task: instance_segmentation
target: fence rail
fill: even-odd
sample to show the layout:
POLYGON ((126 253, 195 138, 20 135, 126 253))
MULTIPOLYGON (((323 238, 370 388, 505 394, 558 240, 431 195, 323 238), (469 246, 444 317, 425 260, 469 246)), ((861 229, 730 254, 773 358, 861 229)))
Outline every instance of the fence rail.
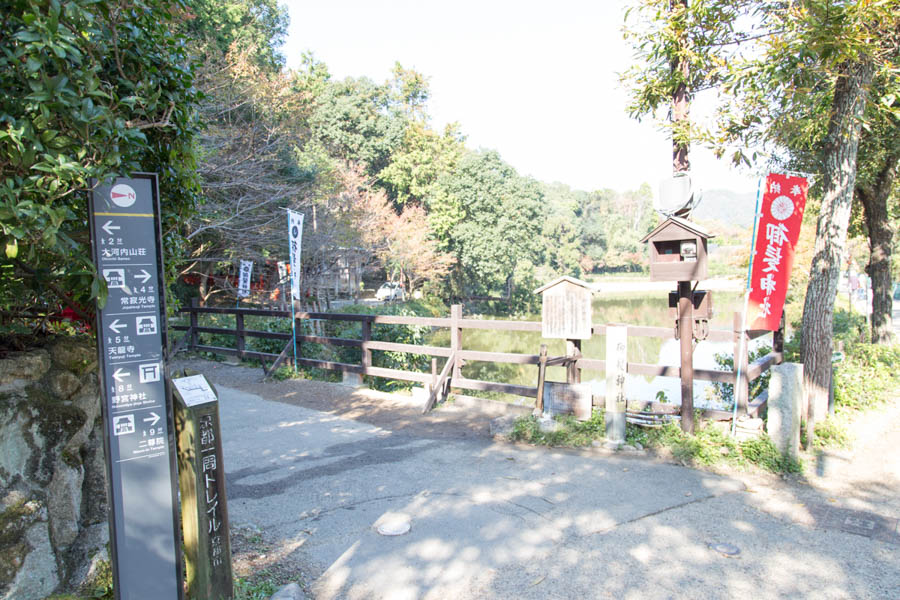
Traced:
MULTIPOLYGON (((361 364, 354 364, 297 357, 296 363, 303 366, 422 383, 429 389, 429 404, 433 404, 437 388, 447 391, 449 387, 466 390, 499 392, 537 399, 538 387, 465 378, 460 372, 466 361, 473 361, 540 366, 541 354, 530 354, 464 350, 462 344, 464 330, 541 332, 541 323, 529 321, 462 319, 462 305, 453 305, 450 318, 310 312, 295 312, 298 326, 305 320, 360 322, 362 334, 360 339, 303 334, 296 336, 298 344, 313 343, 339 347, 359 347, 362 351, 361 364), (411 325, 450 329, 450 347, 398 343, 372 339, 372 325, 411 325), (372 351, 388 351, 432 356, 432 372, 428 373, 372 366, 372 351), (438 378, 437 373, 437 358, 447 359, 438 378)), ((293 336, 289 333, 263 331, 244 328, 244 316, 291 318, 291 311, 222 307, 201 307, 194 304, 179 311, 190 316, 190 325, 177 325, 170 328, 185 334, 176 345, 173 354, 182 349, 202 351, 272 362, 265 370, 268 374, 292 355, 293 336), (247 350, 245 341, 247 337, 286 341, 285 347, 279 354, 247 350), (235 328, 199 326, 199 316, 204 314, 235 315, 235 328), (235 336, 235 348, 200 344, 199 333, 235 336)), ((694 379, 735 385, 734 394, 740 413, 757 414, 765 404, 765 397, 752 403, 748 402, 749 384, 783 360, 783 328, 774 334, 772 353, 748 364, 748 344, 741 345, 741 335, 748 341, 769 333, 765 331, 741 331, 740 315, 735 313, 733 330, 711 329, 707 339, 720 342, 732 341, 736 366, 741 365, 741 381, 737 381, 737 371, 694 369, 694 379)), ((546 358, 546 366, 566 366, 568 383, 580 382, 582 370, 606 371, 606 360, 582 357, 579 342, 566 345, 578 349, 567 355, 546 358)), ((631 362, 627 362, 627 372, 634 375, 680 377, 681 367, 631 362)), ((628 325, 628 336, 675 339, 675 328, 636 326, 628 325)), ((676 413, 677 405, 629 401, 629 408, 661 414, 676 413)), ((707 418, 731 419, 731 412, 707 409, 702 412, 707 418)), ((593 324, 592 335, 605 335, 606 324, 593 324)), ((602 397, 594 397, 594 405, 603 404, 602 397)))

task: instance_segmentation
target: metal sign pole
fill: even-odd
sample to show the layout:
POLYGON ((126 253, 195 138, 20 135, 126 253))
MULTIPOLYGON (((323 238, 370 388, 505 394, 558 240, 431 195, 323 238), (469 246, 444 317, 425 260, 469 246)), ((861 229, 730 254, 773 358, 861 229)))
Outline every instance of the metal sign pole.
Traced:
POLYGON ((109 522, 114 591, 116 599, 183 598, 181 545, 177 493, 173 416, 167 380, 167 338, 163 258, 157 174, 136 174, 129 178, 118 178, 110 183, 93 182, 89 205, 93 260, 100 275, 105 279, 109 291, 105 306, 97 309, 97 331, 106 457, 109 486, 109 522))

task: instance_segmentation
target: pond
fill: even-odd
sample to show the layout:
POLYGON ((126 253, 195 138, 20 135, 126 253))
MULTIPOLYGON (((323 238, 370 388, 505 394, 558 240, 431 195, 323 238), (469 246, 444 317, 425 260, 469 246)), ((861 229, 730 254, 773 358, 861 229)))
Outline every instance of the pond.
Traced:
MULTIPOLYGON (((674 320, 669 315, 667 294, 655 292, 605 294, 593 300, 593 322, 665 327, 674 327, 674 320)), ((465 329, 463 333, 463 349, 471 350, 531 354, 538 354, 542 343, 547 344, 549 356, 565 355, 565 340, 542 339, 540 332, 494 331, 465 329)), ((537 385, 537 366, 521 365, 469 361, 462 369, 463 377, 532 386, 537 385)), ((680 358, 679 342, 674 339, 631 337, 628 341, 628 361, 633 362, 678 366, 680 358)), ((629 399, 655 400, 660 391, 668 402, 680 404, 680 379, 673 377, 651 377, 628 375, 626 386, 629 399)), ((742 308, 742 293, 718 291, 713 293, 713 317, 710 328, 731 331, 733 327, 733 313, 742 308)), ((717 369, 716 354, 733 355, 732 342, 695 342, 694 365, 696 369, 717 369)), ((729 408, 715 397, 712 384, 705 381, 694 381, 694 402, 696 407, 729 408)), ((586 358, 604 359, 606 336, 595 336, 583 342, 582 353, 586 358)), ((605 372, 584 369, 581 380, 593 383, 595 395, 605 394, 605 372)), ((565 381, 565 368, 549 367, 546 378, 551 381, 565 381)), ((430 343, 449 347, 449 332, 441 329, 430 343)), ((771 344, 771 334, 751 342, 751 349, 771 344)), ((522 320, 541 321, 538 313, 522 320)), ((467 314, 465 318, 492 318, 467 314)))

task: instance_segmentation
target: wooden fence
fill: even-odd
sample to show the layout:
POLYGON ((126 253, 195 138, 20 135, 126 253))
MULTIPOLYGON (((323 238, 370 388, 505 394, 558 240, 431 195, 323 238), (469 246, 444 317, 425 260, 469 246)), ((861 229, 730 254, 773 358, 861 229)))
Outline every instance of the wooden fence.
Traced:
MULTIPOLYGON (((463 350, 464 330, 475 330, 541 332, 541 322, 530 321, 467 319, 462 316, 462 305, 452 305, 449 318, 442 318, 310 312, 295 312, 299 331, 303 320, 360 322, 362 338, 356 339, 297 334, 298 349, 304 342, 343 347, 357 347, 362 349, 361 364, 353 364, 298 357, 297 365, 420 383, 435 392, 438 388, 498 392, 537 399, 537 387, 464 378, 460 372, 466 361, 476 361, 539 366, 541 355, 463 350), (425 326, 450 329, 450 347, 396 343, 372 339, 372 327, 379 324, 425 326), (372 366, 372 351, 390 351, 432 356, 431 372, 427 373, 372 366), (440 383, 437 370, 437 358, 446 358, 440 383)), ((293 355, 292 334, 247 329, 243 323, 246 315, 290 319, 291 311, 221 307, 200 307, 194 304, 179 311, 189 315, 190 325, 170 327, 185 333, 175 346, 172 355, 183 349, 208 352, 272 362, 265 370, 269 373, 293 355), (247 337, 286 341, 281 354, 246 350, 247 337), (201 314, 235 315, 235 329, 199 326, 201 314), (235 336, 234 348, 199 344, 200 333, 235 336)), ((766 394, 748 403, 749 384, 783 359, 783 328, 774 333, 771 353, 748 365, 748 344, 743 344, 744 353, 740 355, 742 334, 749 341, 770 332, 766 331, 741 331, 740 315, 735 313, 733 330, 710 329, 707 339, 720 342, 732 341, 736 365, 741 364, 741 381, 736 381, 736 371, 693 369, 694 380, 735 384, 734 392, 740 414, 757 414, 766 402, 766 394)), ((605 371, 605 360, 581 356, 579 341, 571 340, 567 342, 567 355, 545 358, 547 366, 566 366, 568 383, 580 382, 582 369, 605 371)), ((628 362, 627 372, 634 375, 680 377, 680 367, 628 362)), ((636 326, 628 325, 627 336, 675 339, 674 328, 636 326)), ((675 414, 678 405, 629 401, 628 410, 675 414)), ((731 419, 731 411, 703 410, 705 418, 731 419)), ((605 335, 606 324, 593 324, 593 336, 605 335)), ((594 405, 603 405, 603 398, 594 396, 594 405)), ((434 403, 436 393, 432 393, 428 403, 434 403)))

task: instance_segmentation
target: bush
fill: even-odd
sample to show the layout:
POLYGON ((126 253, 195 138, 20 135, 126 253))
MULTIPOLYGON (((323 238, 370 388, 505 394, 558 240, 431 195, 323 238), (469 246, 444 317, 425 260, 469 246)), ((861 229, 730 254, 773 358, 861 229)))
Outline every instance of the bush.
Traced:
POLYGON ((64 305, 89 306, 91 298, 104 297, 105 283, 98 276, 89 257, 86 192, 92 178, 100 180, 137 171, 151 171, 159 174, 169 281, 174 281, 178 257, 184 243, 180 225, 198 202, 193 140, 197 127, 195 108, 200 95, 193 82, 193 65, 184 40, 174 25, 185 17, 186 6, 182 0, 133 0, 124 11, 115 4, 85 0, 57 2, 22 0, 3 4, 3 33, 0 40, 0 190, 0 308, 13 312, 38 311, 58 314, 64 305))

